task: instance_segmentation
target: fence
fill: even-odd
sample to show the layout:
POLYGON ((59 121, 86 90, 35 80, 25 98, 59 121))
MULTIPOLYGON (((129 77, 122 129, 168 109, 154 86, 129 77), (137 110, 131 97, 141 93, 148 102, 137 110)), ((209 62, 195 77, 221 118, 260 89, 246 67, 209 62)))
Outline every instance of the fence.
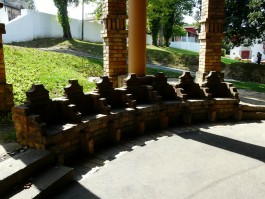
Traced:
MULTIPOLYGON (((37 11, 22 9, 22 15, 6 24, 6 33, 3 37, 3 42, 8 43, 24 41, 28 41, 39 38, 60 38, 64 35, 61 27, 57 20, 56 16, 54 15, 38 12, 37 11)), ((97 22, 90 22, 84 21, 84 40, 94 42, 103 42, 101 35, 102 25, 97 22)), ((71 18, 70 25, 73 38, 77 39, 81 39, 82 31, 82 20, 72 19, 71 18)))
MULTIPOLYGON (((63 38, 63 32, 61 27, 57 20, 57 18, 55 15, 43 13, 31 10, 23 9, 20 16, 6 24, 6 33, 3 37, 3 42, 8 43, 26 41, 30 41, 34 39, 43 38, 63 38)), ((84 21, 84 41, 97 42, 103 43, 103 39, 101 36, 101 30, 103 29, 103 25, 97 22, 92 22, 84 21)), ((72 37, 76 39, 82 39, 82 21, 77 19, 71 19, 70 22, 72 37)), ((152 39, 150 35, 147 35, 147 44, 152 44, 152 39)))
POLYGON ((200 45, 199 43, 191 42, 183 42, 180 41, 176 42, 172 42, 170 43, 170 47, 182 49, 187 50, 198 52, 199 52, 200 45))

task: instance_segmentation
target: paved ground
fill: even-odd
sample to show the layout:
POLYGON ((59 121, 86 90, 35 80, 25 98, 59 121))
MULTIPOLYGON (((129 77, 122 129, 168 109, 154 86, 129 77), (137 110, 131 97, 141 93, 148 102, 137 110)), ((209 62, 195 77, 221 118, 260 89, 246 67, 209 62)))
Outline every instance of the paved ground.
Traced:
POLYGON ((173 128, 154 134, 150 134, 139 137, 131 141, 127 141, 117 146, 99 153, 92 159, 84 159, 76 164, 77 176, 78 182, 71 186, 63 190, 62 194, 57 196, 57 198, 78 198, 123 199, 141 199, 145 198, 150 199, 188 199, 192 198, 197 199, 227 199, 264 199, 265 193, 265 121, 254 121, 250 122, 241 122, 237 124, 229 123, 205 124, 195 125, 187 127, 179 127, 173 128))

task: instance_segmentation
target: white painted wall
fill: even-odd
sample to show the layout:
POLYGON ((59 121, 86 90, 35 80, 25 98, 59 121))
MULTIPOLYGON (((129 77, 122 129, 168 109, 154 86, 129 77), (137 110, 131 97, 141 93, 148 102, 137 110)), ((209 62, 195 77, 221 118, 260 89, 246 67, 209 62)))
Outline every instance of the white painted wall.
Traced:
MULTIPOLYGON (((63 32, 61 27, 57 20, 56 15, 49 14, 31 10, 23 9, 20 16, 10 22, 6 23, 6 34, 3 35, 3 42, 8 43, 24 41, 30 41, 34 39, 41 38, 63 38, 63 32)), ((103 43, 103 39, 101 36, 101 32, 103 28, 103 25, 97 22, 92 22, 84 21, 84 40, 86 41, 103 43)), ((71 19, 70 22, 71 31, 73 38, 77 39, 81 39, 82 35, 82 21, 77 19, 71 19)), ((152 39, 150 35, 147 35, 147 44, 150 45, 152 44, 152 39)))
POLYGON ((152 36, 147 34, 146 37, 146 44, 148 45, 152 45, 152 36))
POLYGON ((1 8, 3 9, 0 9, 0 23, 7 23, 8 21, 8 15, 5 8, 1 8))
POLYGON ((191 42, 184 42, 179 41, 175 42, 171 42, 170 44, 170 47, 182 49, 187 50, 198 52, 199 52, 200 45, 199 43, 191 42))
POLYGON ((255 62, 257 58, 257 54, 259 51, 262 55, 262 59, 265 59, 265 49, 263 49, 263 44, 254 44, 254 45, 247 47, 242 46, 236 47, 234 47, 234 48, 230 50, 230 57, 231 59, 235 59, 237 57, 241 58, 241 51, 248 50, 250 51, 250 57, 249 59, 253 60, 255 62))
MULTIPOLYGON (((6 24, 6 33, 3 37, 3 43, 9 43, 23 41, 28 41, 39 38, 59 38, 63 37, 63 32, 61 27, 57 20, 57 16, 53 15, 39 12, 31 10, 23 9, 21 15, 15 19, 7 23, 6 24)), ((84 40, 94 42, 104 42, 101 36, 102 24, 95 22, 89 22, 85 21, 84 26, 84 40)), ((71 19, 70 25, 73 38, 77 39, 81 39, 81 33, 82 21, 75 19, 71 19)))

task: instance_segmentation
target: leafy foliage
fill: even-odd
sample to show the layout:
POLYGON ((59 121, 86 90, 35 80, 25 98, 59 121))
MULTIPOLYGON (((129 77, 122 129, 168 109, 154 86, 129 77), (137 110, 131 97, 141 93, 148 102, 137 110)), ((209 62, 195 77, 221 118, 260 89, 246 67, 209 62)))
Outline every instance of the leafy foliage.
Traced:
MULTIPOLYGON (((225 38, 226 45, 238 46, 242 44, 246 45, 250 45, 256 42, 256 39, 262 39, 257 42, 265 41, 265 4, 264 0, 225 0, 225 22, 224 26, 225 38)), ((201 7, 201 0, 196 0, 196 6, 200 11, 201 7)), ((200 16, 199 11, 196 15, 196 19, 199 20, 200 16)))
POLYGON ((182 26, 178 25, 174 25, 173 28, 173 35, 171 36, 185 36, 186 35, 186 31, 182 26))
POLYGON ((26 3, 28 3, 28 9, 35 10, 36 10, 35 3, 33 0, 25 0, 26 3))
POLYGON ((173 34, 174 26, 177 25, 183 25, 183 14, 187 14, 191 12, 192 7, 193 3, 193 0, 149 0, 147 10, 149 29, 152 34, 154 45, 156 44, 157 37, 158 31, 154 28, 156 27, 160 29, 160 31, 163 30, 163 34, 165 41, 166 46, 170 45, 169 44, 169 39, 173 34))
POLYGON ((102 16, 103 14, 103 1, 99 0, 97 0, 93 1, 97 3, 97 6, 93 13, 98 21, 102 16))

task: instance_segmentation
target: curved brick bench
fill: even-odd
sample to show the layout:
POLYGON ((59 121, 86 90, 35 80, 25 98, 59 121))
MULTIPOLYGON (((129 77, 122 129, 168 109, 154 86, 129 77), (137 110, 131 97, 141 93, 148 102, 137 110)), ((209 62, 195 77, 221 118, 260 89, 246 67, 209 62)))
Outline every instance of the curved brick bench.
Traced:
MULTIPOLYGON (((108 77, 101 77, 100 81, 96 84, 97 88, 93 92, 83 93, 83 87, 78 84, 77 80, 70 80, 68 85, 65 89, 65 97, 50 100, 48 92, 42 85, 33 85, 32 89, 27 92, 27 101, 22 105, 13 108, 13 118, 15 125, 18 142, 23 145, 35 148, 55 151, 62 162, 65 157, 63 156, 80 150, 87 153, 93 153, 95 147, 118 142, 124 137, 129 135, 133 135, 154 129, 165 128, 171 125, 176 125, 183 122, 188 123, 209 119, 213 121, 220 119, 228 119, 230 118, 241 119, 240 110, 242 114, 238 98, 221 97, 217 98, 213 98, 209 88, 196 85, 187 73, 183 74, 180 83, 175 86, 175 89, 167 83, 166 77, 161 73, 155 76, 138 77, 134 74, 129 75, 125 82, 125 86, 121 88, 113 88, 112 83, 108 77), (194 93, 187 94, 189 87, 185 84, 189 84, 194 89, 199 89, 195 92, 201 94, 196 98, 190 98, 194 93)), ((230 91, 234 91, 229 84, 230 91)))

